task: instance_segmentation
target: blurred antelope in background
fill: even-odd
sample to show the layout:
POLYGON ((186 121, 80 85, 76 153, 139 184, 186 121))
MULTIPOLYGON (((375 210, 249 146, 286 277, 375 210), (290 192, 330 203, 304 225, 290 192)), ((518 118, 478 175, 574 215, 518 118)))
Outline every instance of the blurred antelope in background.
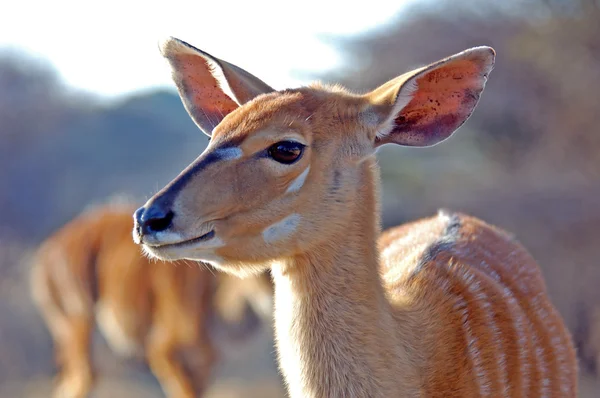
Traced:
POLYGON ((206 264, 195 264, 189 261, 168 264, 145 257, 131 239, 133 205, 107 205, 87 211, 67 224, 44 242, 38 251, 31 275, 31 287, 34 301, 42 315, 53 338, 56 358, 60 369, 54 397, 85 397, 91 389, 94 377, 90 355, 90 340, 95 322, 113 351, 124 356, 145 358, 167 397, 200 397, 208 384, 212 368, 218 356, 217 350, 209 335, 209 326, 213 305, 225 320, 235 323, 243 321, 245 301, 249 301, 263 319, 269 319, 272 290, 269 276, 265 274, 244 282, 238 278, 217 276, 206 270, 206 264))
POLYGON ((380 233, 379 174, 374 151, 385 143, 424 147, 444 141, 470 117, 494 65, 495 51, 488 47, 473 48, 395 78, 363 96, 352 94, 341 88, 320 85, 277 91, 243 69, 218 59, 178 39, 170 38, 162 46, 184 105, 199 128, 211 137, 210 145, 200 157, 135 213, 134 237, 148 252, 163 260, 191 259, 205 261, 228 273, 245 276, 272 269, 275 288, 275 329, 280 368, 292 397, 521 397, 575 397, 577 393, 577 368, 572 339, 548 297, 540 269, 529 253, 508 233, 471 216, 448 211, 380 233))

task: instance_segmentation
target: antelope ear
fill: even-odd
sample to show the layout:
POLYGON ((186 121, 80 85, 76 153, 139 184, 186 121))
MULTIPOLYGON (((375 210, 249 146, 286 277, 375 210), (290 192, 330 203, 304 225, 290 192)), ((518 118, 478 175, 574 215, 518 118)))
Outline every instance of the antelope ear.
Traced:
POLYGON ((467 120, 476 106, 495 61, 495 51, 489 47, 483 46, 469 49, 422 68, 409 72, 394 79, 365 95, 367 105, 362 114, 362 119, 378 130, 373 142, 376 147, 388 143, 394 143, 407 146, 431 146, 445 140, 467 120))
POLYGON ((261 94, 275 91, 267 84, 241 68, 212 56, 179 39, 171 37, 162 42, 160 47, 162 55, 168 60, 172 70, 172 76, 185 108, 193 120, 205 134, 210 136, 213 130, 225 116, 240 106, 261 94))

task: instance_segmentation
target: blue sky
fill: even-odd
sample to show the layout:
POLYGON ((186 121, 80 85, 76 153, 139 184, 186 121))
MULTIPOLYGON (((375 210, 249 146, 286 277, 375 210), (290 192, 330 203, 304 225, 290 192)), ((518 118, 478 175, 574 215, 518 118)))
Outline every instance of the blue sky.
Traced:
POLYGON ((191 1, 171 0, 160 2, 129 0, 94 2, 61 0, 39 1, 17 0, 3 5, 0 17, 0 47, 17 47, 50 61, 70 86, 108 96, 159 86, 172 86, 167 65, 158 52, 158 41, 168 35, 183 39, 212 54, 247 69, 278 89, 297 86, 305 82, 297 80, 291 74, 292 70, 324 70, 336 67, 339 57, 335 49, 318 41, 318 34, 352 35, 384 24, 406 4, 415 0, 371 0, 364 2, 305 0, 291 2, 267 0, 239 1, 191 1))

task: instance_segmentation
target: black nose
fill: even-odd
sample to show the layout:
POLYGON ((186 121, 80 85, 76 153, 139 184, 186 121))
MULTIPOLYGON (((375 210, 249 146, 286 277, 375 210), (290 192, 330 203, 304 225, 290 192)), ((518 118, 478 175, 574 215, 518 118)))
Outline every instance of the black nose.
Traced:
POLYGON ((168 210, 168 211, 161 207, 156 205, 152 205, 147 208, 142 207, 137 210, 134 215, 138 225, 139 231, 141 235, 150 234, 166 230, 171 225, 174 215, 172 211, 168 210))

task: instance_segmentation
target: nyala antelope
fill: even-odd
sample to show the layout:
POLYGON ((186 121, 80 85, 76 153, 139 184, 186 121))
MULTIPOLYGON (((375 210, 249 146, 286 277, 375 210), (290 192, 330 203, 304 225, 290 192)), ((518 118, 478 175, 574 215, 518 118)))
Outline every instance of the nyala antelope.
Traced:
POLYGON ((384 144, 427 147, 449 138, 472 114, 494 65, 495 53, 491 47, 475 47, 402 75, 365 94, 352 94, 341 88, 319 85, 276 91, 250 73, 172 37, 161 45, 185 108, 198 127, 212 138, 208 147, 189 167, 135 212, 134 238, 150 254, 165 260, 190 259, 205 261, 225 272, 243 277, 271 269, 275 288, 275 328, 279 365, 291 397, 575 397, 577 393, 577 368, 571 336, 548 298, 541 270, 528 252, 509 234, 472 216, 448 211, 380 233, 379 173, 374 152, 384 144))
POLYGON ((272 291, 270 277, 265 274, 247 281, 231 276, 224 279, 222 273, 213 274, 187 261, 178 262, 176 266, 149 259, 131 239, 132 217, 135 206, 114 204, 96 207, 81 214, 47 239, 38 250, 31 274, 31 287, 33 298, 51 334, 60 371, 53 394, 55 398, 86 397, 91 390, 94 378, 90 352, 90 341, 95 322, 113 351, 124 356, 145 358, 166 395, 171 398, 189 398, 201 396, 209 380, 212 368, 218 356, 217 344, 210 336, 212 314, 236 325, 244 319, 244 303, 251 304, 261 319, 269 320, 272 291))

